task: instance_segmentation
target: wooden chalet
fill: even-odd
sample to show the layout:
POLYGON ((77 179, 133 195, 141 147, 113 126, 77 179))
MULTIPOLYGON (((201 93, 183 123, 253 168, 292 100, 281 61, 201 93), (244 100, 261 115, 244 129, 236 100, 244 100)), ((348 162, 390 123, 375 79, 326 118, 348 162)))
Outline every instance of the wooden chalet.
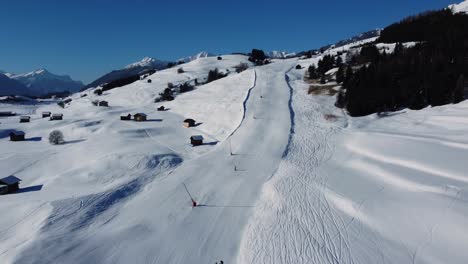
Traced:
POLYGON ((120 116, 120 119, 123 120, 131 120, 131 114, 127 114, 129 115, 124 116, 126 115, 122 116, 120 116))
POLYGON ((1 111, 0 114, 0 116, 4 117, 11 116, 15 116, 16 114, 15 112, 9 111, 1 111))
POLYGON ((51 112, 47 111, 43 112, 42 113, 42 118, 46 118, 51 116, 51 112))
POLYGON ((193 119, 185 119, 183 122, 183 126, 187 128, 192 127, 194 127, 196 125, 196 121, 193 119))
POLYGON ((59 113, 55 113, 50 116, 50 120, 63 120, 63 114, 59 113))
POLYGON ((30 122, 31 117, 29 116, 21 116, 20 119, 20 123, 26 123, 30 122))
POLYGON ((134 115, 134 120, 138 122, 147 121, 147 115, 143 113, 138 113, 134 115))
POLYGON ((10 141, 24 141, 25 139, 25 132, 21 131, 14 131, 9 134, 10 138, 10 141))
POLYGON ((108 107, 109 105, 107 101, 99 101, 98 106, 103 107, 108 107))
POLYGON ((14 176, 7 176, 9 177, 1 178, 0 181, 0 195, 5 194, 16 192, 18 189, 19 191, 19 184, 21 181, 22 180, 14 176))
POLYGON ((195 136, 191 136, 190 139, 192 146, 198 146, 203 145, 203 136, 199 135, 193 135, 195 136))

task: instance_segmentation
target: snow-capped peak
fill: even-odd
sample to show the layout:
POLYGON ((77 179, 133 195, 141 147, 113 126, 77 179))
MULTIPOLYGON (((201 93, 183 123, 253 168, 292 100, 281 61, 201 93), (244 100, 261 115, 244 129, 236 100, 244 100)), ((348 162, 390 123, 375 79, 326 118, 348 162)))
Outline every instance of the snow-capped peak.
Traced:
POLYGON ((152 66, 158 62, 158 60, 150 57, 145 57, 140 61, 130 64, 125 67, 127 69, 138 67, 148 67, 152 66))
POLYGON ((451 9, 453 13, 467 13, 468 15, 468 0, 466 0, 458 4, 454 4, 449 6, 449 9, 451 9))
POLYGON ((276 59, 283 59, 292 57, 296 56, 296 53, 292 52, 280 51, 268 51, 270 52, 266 52, 266 55, 271 58, 276 59))
POLYGON ((72 80, 71 76, 65 75, 58 75, 54 74, 43 68, 41 68, 31 72, 23 74, 4 74, 14 80, 18 81, 27 87, 34 93, 30 95, 42 95, 50 93, 67 91, 71 92, 75 92, 80 90, 84 86, 81 82, 72 80))
POLYGON ((213 57, 215 55, 205 51, 203 51, 191 56, 179 59, 178 62, 182 62, 185 63, 189 62, 194 61, 201 58, 213 57))

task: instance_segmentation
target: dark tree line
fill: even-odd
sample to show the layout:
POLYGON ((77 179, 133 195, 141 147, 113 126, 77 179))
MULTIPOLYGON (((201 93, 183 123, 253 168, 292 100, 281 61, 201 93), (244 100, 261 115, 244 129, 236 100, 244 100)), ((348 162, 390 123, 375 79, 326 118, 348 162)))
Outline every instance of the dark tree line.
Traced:
POLYGON ((223 78, 227 76, 228 75, 221 72, 216 68, 213 70, 211 70, 209 71, 206 83, 209 83, 216 80, 223 78))
POLYGON ((135 75, 133 76, 132 76, 115 80, 103 85, 102 87, 102 91, 107 91, 115 88, 124 86, 132 83, 136 81, 140 80, 140 75, 135 75))
POLYGON ((352 116, 360 116, 383 111, 393 111, 405 107, 413 109, 420 109, 429 105, 435 106, 452 103, 457 103, 463 100, 468 72, 468 16, 459 14, 452 14, 450 9, 427 13, 406 19, 383 30, 379 42, 386 42, 393 43, 398 42, 419 41, 414 47, 405 49, 402 44, 397 44, 392 54, 380 53, 376 47, 372 45, 363 48, 358 56, 352 60, 354 64, 348 65, 342 76, 346 93, 339 93, 337 100, 337 106, 345 107, 352 116))

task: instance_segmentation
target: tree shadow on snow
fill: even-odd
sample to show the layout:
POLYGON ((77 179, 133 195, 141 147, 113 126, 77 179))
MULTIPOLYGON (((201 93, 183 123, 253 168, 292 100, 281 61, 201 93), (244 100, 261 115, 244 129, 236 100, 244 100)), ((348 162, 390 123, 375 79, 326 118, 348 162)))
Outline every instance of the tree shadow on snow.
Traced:
POLYGON ((66 145, 67 144, 72 144, 79 143, 87 140, 85 139, 81 139, 77 140, 66 141, 62 144, 66 145))
POLYGON ((164 120, 162 119, 147 119, 146 122, 161 122, 164 120))

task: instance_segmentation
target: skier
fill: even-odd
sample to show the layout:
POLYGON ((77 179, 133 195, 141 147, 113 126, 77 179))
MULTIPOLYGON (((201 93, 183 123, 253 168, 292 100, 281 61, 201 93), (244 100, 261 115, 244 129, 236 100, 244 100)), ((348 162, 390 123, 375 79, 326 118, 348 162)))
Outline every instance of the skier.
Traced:
POLYGON ((192 207, 196 207, 197 205, 196 201, 192 199, 192 207))

